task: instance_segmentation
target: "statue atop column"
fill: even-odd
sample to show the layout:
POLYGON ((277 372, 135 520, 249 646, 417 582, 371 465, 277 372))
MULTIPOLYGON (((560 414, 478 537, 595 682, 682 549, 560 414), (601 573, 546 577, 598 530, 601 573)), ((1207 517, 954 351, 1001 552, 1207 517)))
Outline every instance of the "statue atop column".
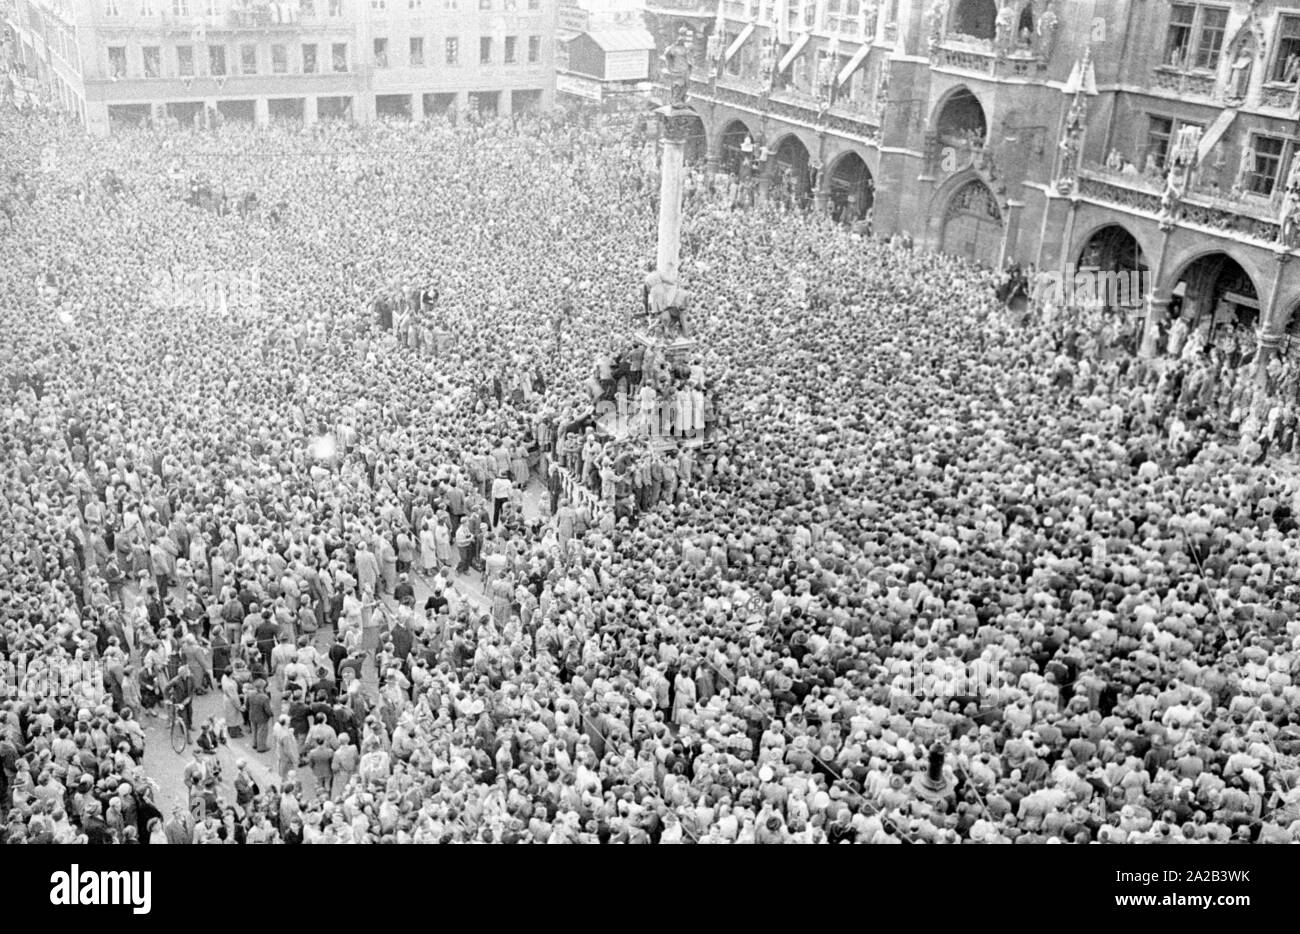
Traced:
POLYGON ((670 96, 668 105, 675 108, 685 107, 688 94, 691 69, 691 49, 690 30, 685 27, 680 27, 676 40, 661 54, 661 70, 668 80, 670 96))

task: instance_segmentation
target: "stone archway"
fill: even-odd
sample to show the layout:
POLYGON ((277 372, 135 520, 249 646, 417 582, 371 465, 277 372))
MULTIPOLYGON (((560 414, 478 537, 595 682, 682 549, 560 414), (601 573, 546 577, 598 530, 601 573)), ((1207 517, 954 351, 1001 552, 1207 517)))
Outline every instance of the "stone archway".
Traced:
POLYGON ((849 151, 837 158, 828 169, 827 189, 830 215, 836 222, 851 224, 864 218, 874 203, 874 179, 866 162, 857 152, 849 151))
POLYGON ((981 146, 987 140, 988 125, 984 109, 979 100, 969 88, 960 85, 947 95, 935 111, 934 131, 942 144, 950 146, 962 146, 978 142, 981 146))
POLYGON ((809 171, 810 155, 807 148, 797 135, 789 133, 777 141, 772 154, 772 193, 779 198, 785 196, 792 199, 794 206, 805 206, 811 194, 809 171))
POLYGON ((996 196, 980 178, 971 178, 953 192, 945 207, 940 242, 941 251, 994 269, 999 261, 1004 233, 1004 220, 996 196))
POLYGON ((1148 261, 1136 236, 1121 224, 1109 223, 1094 230, 1085 240, 1074 257, 1071 275, 1077 281, 1081 278, 1086 283, 1092 301, 1108 310, 1123 308, 1141 308, 1145 297, 1150 290, 1148 261))
POLYGON ((1260 295, 1253 279, 1238 261, 1226 253, 1217 251, 1202 254, 1186 263, 1172 279, 1169 316, 1172 321, 1167 348, 1169 354, 1178 355, 1190 350, 1207 350, 1216 346, 1228 357, 1231 365, 1239 366, 1254 356, 1261 313, 1260 295))
POLYGON ((751 166, 755 145, 751 129, 743 120, 733 119, 724 127, 720 140, 719 150, 720 168, 732 174, 744 174, 751 166))

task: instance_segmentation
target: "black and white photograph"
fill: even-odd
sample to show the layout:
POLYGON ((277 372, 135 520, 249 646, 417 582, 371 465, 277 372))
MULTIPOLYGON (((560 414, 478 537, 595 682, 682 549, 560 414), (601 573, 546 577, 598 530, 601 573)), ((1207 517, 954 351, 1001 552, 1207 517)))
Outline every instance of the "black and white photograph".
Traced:
MULTIPOLYGON (((838 862, 858 875, 940 863, 935 846, 1020 845, 943 857, 945 867, 1026 866, 1024 879, 1056 880, 1029 845, 1087 852, 1087 915, 1153 919, 1158 906, 1204 910, 1223 924, 1251 906, 1261 847, 1300 842, 1300 251, 1300 1, 1262 0, 0 0, 0 844, 40 846, 34 901, 149 913, 149 876, 113 878, 114 867, 181 871, 200 855, 143 846, 380 844, 905 845, 838 862), (1148 844, 1239 844, 1183 861, 1140 857, 1148 844)), ((225 876, 236 863, 216 856, 202 872, 225 876)), ((286 873, 309 861, 274 851, 286 873)))

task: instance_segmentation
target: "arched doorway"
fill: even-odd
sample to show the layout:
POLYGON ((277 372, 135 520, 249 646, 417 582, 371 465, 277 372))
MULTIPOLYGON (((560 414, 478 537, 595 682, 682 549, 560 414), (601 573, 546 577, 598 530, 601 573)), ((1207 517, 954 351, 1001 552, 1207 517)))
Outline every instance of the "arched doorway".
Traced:
POLYGON ((1256 332, 1260 321, 1260 300, 1254 281, 1238 262, 1224 253, 1209 253, 1188 263, 1177 277, 1171 293, 1170 318, 1174 323, 1168 350, 1175 354, 1187 351, 1206 351, 1217 347, 1225 356, 1230 367, 1242 365, 1253 357, 1257 342, 1256 332))
POLYGON ((973 178, 960 187, 950 199, 945 212, 941 245, 942 252, 964 258, 991 268, 997 265, 1002 244, 1003 224, 1000 208, 994 195, 983 181, 973 178))
POLYGON ((724 170, 732 174, 742 174, 742 167, 748 168, 753 156, 753 140, 749 128, 743 121, 733 120, 725 127, 721 140, 720 153, 721 165, 724 170), (748 140, 749 148, 745 148, 748 140))
MULTIPOLYGON (((1095 306, 1109 311, 1142 308, 1148 289, 1149 267, 1140 245, 1134 236, 1121 225, 1111 224, 1102 227, 1092 234, 1084 244, 1075 260, 1075 268, 1072 273, 1083 274, 1083 287, 1089 294, 1085 298, 1095 306)), ((1075 279, 1076 291, 1080 290, 1079 279, 1075 279)))
POLYGON ((849 152, 837 159, 831 167, 828 184, 830 215, 835 222, 851 224, 866 217, 874 201, 874 181, 866 162, 856 152, 849 152))
POLYGON ((686 132, 684 146, 684 159, 689 164, 703 163, 707 154, 707 133, 702 119, 697 116, 690 116, 686 132))
POLYGON ((789 199, 793 206, 801 207, 806 205, 810 194, 810 185, 808 173, 809 153, 807 149, 797 136, 790 134, 780 140, 775 148, 774 163, 773 190, 778 198, 785 197, 789 199))
POLYGON ((948 97, 939 110, 936 121, 936 131, 940 139, 945 145, 958 146, 975 143, 982 145, 987 137, 987 123, 983 108, 974 94, 968 89, 963 87, 956 90, 948 97))
POLYGON ((996 0, 959 0, 952 23, 952 32, 979 39, 991 40, 995 39, 998 8, 996 0))

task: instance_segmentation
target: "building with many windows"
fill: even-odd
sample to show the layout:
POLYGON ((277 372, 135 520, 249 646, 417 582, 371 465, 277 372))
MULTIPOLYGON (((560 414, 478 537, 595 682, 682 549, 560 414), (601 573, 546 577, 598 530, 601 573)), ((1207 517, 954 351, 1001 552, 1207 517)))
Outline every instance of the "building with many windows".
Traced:
POLYGON ((61 106, 78 114, 92 133, 107 133, 115 121, 137 121, 165 114, 185 122, 212 110, 229 119, 260 122, 288 118, 308 121, 346 116, 364 123, 378 115, 422 116, 454 109, 509 114, 553 104, 556 0, 109 0, 1 0, 5 21, 17 43, 14 52, 24 69, 61 106))
POLYGON ((1268 355, 1300 333, 1300 264, 1291 261, 1300 242, 1300 162, 1295 158, 1300 110, 1300 0, 1230 0, 1198 2, 1122 0, 647 0, 649 24, 661 49, 686 27, 694 37, 690 101, 699 116, 700 149, 710 165, 752 174, 755 198, 785 196, 849 222, 869 217, 875 235, 905 234, 921 247, 957 254, 997 267, 1015 260, 1083 286, 1089 274, 1117 272, 1142 289, 1128 299, 1148 353, 1175 351, 1191 328, 1232 342, 1244 335, 1268 355))

